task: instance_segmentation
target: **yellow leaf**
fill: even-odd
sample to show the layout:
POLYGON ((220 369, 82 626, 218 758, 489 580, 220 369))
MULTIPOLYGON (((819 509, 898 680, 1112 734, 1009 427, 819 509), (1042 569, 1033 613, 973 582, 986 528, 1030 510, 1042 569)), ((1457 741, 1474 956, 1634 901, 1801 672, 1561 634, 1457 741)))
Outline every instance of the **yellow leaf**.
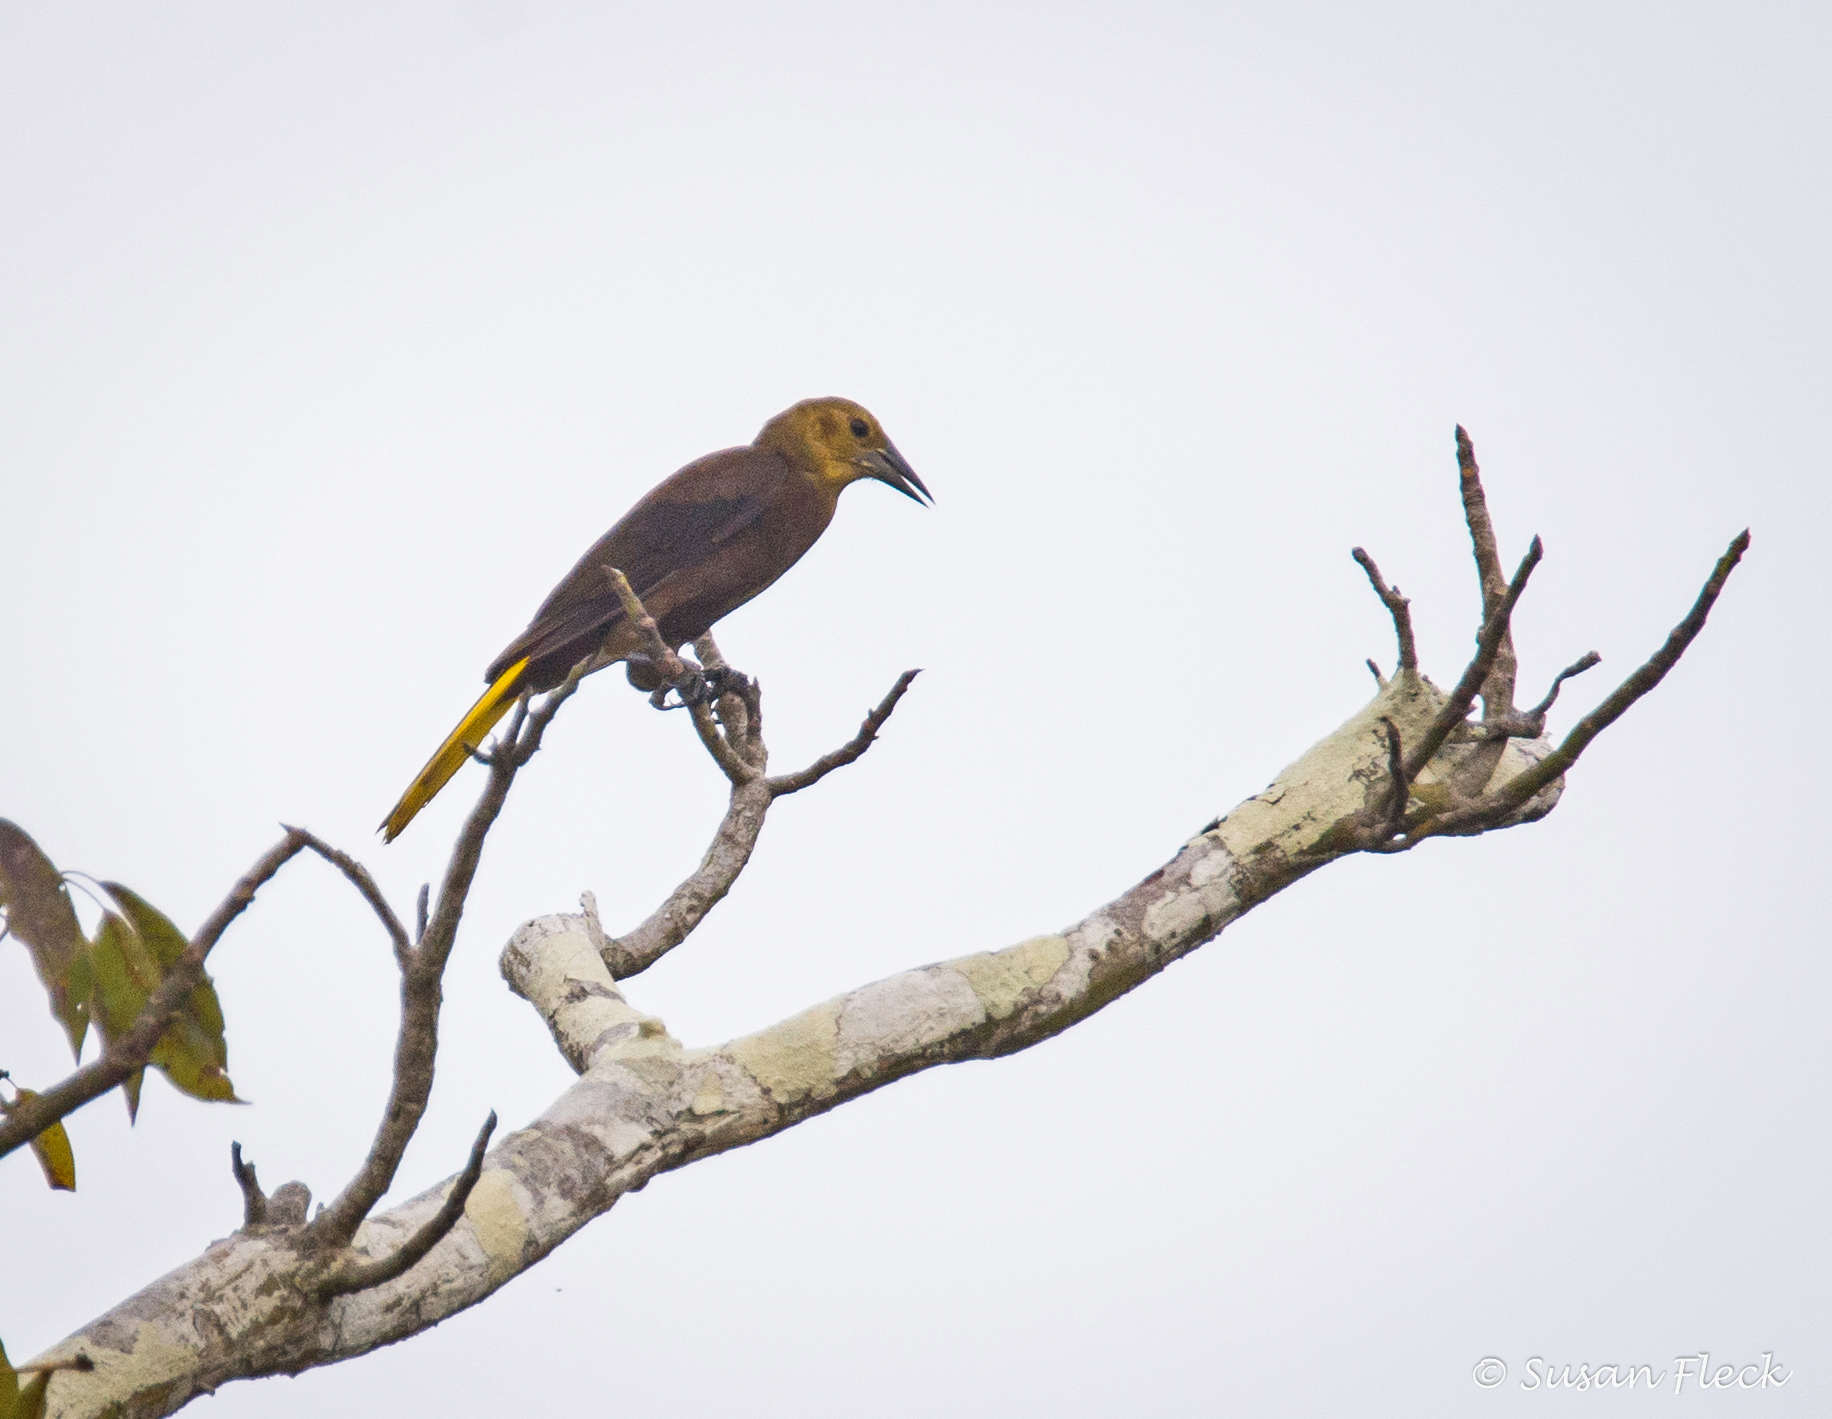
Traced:
MULTIPOLYGON (((76 1191, 75 1169, 73 1151, 61 1121, 57 1121, 33 1138, 30 1145, 44 1172, 49 1186, 55 1190, 76 1191)), ((19 1087, 14 1106, 36 1097, 36 1092, 19 1087)))

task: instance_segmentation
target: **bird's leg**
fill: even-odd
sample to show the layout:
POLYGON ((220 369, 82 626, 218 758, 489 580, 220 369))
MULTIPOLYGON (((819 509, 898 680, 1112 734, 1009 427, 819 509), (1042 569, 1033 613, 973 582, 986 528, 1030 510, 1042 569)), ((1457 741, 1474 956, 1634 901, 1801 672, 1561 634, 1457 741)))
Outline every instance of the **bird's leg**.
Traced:
POLYGON ((734 693, 748 701, 754 691, 754 682, 742 672, 730 666, 722 665, 705 667, 703 677, 709 697, 715 701, 726 693, 734 693))
POLYGON ((646 694, 653 692, 664 687, 664 679, 653 657, 642 653, 633 653, 625 659, 626 677, 631 686, 646 694))
POLYGON ((681 672, 669 679, 653 657, 642 653, 634 653, 626 659, 626 677, 632 686, 649 694, 652 707, 661 710, 676 710, 715 700, 719 691, 713 687, 718 672, 708 672, 691 660, 681 658, 681 672), (671 690, 677 698, 672 702, 668 701, 671 690))

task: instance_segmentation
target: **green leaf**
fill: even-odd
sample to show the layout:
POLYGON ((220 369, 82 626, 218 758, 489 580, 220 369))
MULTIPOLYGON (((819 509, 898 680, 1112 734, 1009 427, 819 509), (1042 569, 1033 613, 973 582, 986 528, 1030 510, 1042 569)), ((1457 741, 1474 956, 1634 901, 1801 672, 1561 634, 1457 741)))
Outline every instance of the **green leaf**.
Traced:
MULTIPOLYGON (((56 1121, 32 1139, 30 1145, 44 1172, 49 1186, 54 1190, 76 1191, 76 1180, 73 1150, 61 1121, 56 1121)), ((6 1111, 37 1096, 35 1092, 19 1087, 16 1098, 6 1111)))
POLYGON ((87 1002, 89 993, 81 977, 85 964, 84 939, 62 876, 29 835, 12 822, 0 818, 0 904, 7 912, 7 930, 25 944, 50 998, 52 1013, 64 1027, 75 1056, 79 1058, 88 1026, 87 1002))
POLYGON ((42 1419, 45 1410, 46 1392, 52 1370, 38 1370, 23 1388, 19 1385, 18 1374, 7 1360, 3 1344, 0 1344, 0 1419, 42 1419))
MULTIPOLYGON (((149 1060, 182 1092, 206 1101, 239 1102, 226 1071, 225 1020, 212 982, 206 974, 187 997, 183 1007, 157 1044, 149 1060)), ((159 979, 174 966, 188 946, 188 940, 169 919, 121 883, 102 884, 125 912, 131 933, 159 979)))
POLYGON ((39 1370, 23 1387, 19 1388, 11 1412, 6 1419, 41 1419, 45 1411, 47 1387, 52 1373, 39 1370))
MULTIPOLYGON (((159 979, 158 964, 123 916, 107 912, 88 951, 92 983, 90 1010, 106 1046, 129 1032, 159 979)), ((131 1122, 136 1116, 144 1071, 137 1071, 122 1083, 131 1122)))

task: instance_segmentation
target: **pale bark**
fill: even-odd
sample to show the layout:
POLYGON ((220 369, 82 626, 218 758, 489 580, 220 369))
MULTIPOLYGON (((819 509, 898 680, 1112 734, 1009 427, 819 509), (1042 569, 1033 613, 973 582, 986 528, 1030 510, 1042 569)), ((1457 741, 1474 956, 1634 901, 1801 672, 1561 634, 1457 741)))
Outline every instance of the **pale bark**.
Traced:
MULTIPOLYGON (((403 970, 403 1013, 393 1096, 369 1159, 333 1210, 307 1224, 304 1188, 291 1183, 266 1199, 247 1175, 248 1224, 57 1346, 41 1362, 87 1357, 94 1369, 55 1376, 48 1413, 57 1416, 161 1416, 226 1382, 331 1364, 408 1337, 481 1300, 657 1174, 768 1136, 901 1077, 939 1064, 1011 1054, 1064 1030, 1200 946, 1261 901, 1342 855, 1403 852, 1436 835, 1471 835, 1532 821, 1551 811, 1583 749, 1663 679, 1698 633, 1750 539, 1737 537, 1668 641, 1554 747, 1542 730, 1559 683, 1597 662, 1588 654, 1563 673, 1533 710, 1516 711, 1510 614, 1541 554, 1537 538, 1511 583, 1503 580, 1471 447, 1458 429, 1460 478, 1483 594, 1477 653, 1448 695, 1418 673, 1407 602, 1359 548, 1355 553, 1394 620, 1400 666, 1369 704, 1241 805, 1177 849, 1161 869, 1071 926, 997 951, 962 956, 877 981, 716 1049, 689 1049, 627 1001, 619 985, 686 939, 744 869, 773 799, 806 788, 865 754, 915 676, 907 671, 846 744, 798 773, 769 778, 756 686, 728 672, 709 637, 698 643, 704 669, 722 678, 718 715, 694 693, 694 727, 732 785, 731 806, 701 864, 649 920, 620 940, 605 935, 588 894, 584 913, 540 917, 520 927, 502 954, 504 976, 540 1013, 579 1079, 546 1112, 481 1155, 488 1125, 463 1175, 372 1217, 430 1093, 440 979, 488 826, 559 704, 595 665, 585 662, 538 709, 523 701, 505 741, 488 757, 492 778, 459 840, 436 909, 411 942, 358 865, 300 833, 346 872, 389 926, 403 970)), ((675 689, 700 681, 665 645, 658 648, 675 689)))
MULTIPOLYGON (((321 1301, 315 1291, 327 1261, 295 1246, 299 1227, 250 1227, 222 1240, 47 1353, 48 1360, 86 1353, 95 1370, 60 1375, 50 1394, 53 1416, 160 1416, 232 1379, 286 1373, 337 1362, 412 1335, 487 1296, 657 1174, 767 1136, 903 1076, 942 1063, 1009 1054, 1062 1031, 1201 945, 1259 902, 1338 855, 1320 843, 1386 792, 1384 716, 1410 741, 1423 734, 1446 700, 1433 685, 1409 670, 1386 683, 1372 702, 1218 823, 1180 847, 1159 871, 1070 927, 996 951, 962 956, 866 985, 759 1032, 712 1049, 689 1049, 627 1001, 603 962, 608 942, 589 913, 536 918, 517 931, 502 956, 505 977, 540 1012, 579 1078, 543 1115, 497 1142, 455 1228, 406 1275, 363 1293, 321 1301)), ((449 1182, 364 1222, 353 1245, 364 1257, 385 1257, 438 1211, 449 1182)), ((1419 777, 1424 797, 1494 745, 1451 742, 1419 777)), ((1487 788, 1497 788, 1551 751, 1550 742, 1507 739, 1487 788)), ((1540 817, 1556 804, 1563 780, 1545 787, 1499 827, 1540 817)))

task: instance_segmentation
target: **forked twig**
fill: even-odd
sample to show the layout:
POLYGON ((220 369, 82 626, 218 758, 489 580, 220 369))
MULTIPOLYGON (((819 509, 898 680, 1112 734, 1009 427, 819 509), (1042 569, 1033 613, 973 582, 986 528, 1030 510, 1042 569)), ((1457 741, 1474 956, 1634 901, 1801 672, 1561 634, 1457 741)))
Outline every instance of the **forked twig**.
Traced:
POLYGON ((1591 712, 1578 721, 1555 751, 1472 806, 1450 815, 1432 830, 1440 832, 1471 824, 1488 815, 1503 816, 1521 806, 1572 767, 1592 741, 1626 712, 1635 702, 1653 690, 1677 663, 1704 626, 1730 575, 1751 544, 1747 528, 1734 539, 1716 565, 1685 618, 1670 633, 1663 645, 1591 712))
POLYGON ((1405 780, 1409 785, 1441 747, 1454 729, 1465 721, 1472 705, 1494 666, 1502 643, 1507 635, 1511 615, 1534 568, 1543 557, 1543 544, 1536 535, 1513 580, 1507 586, 1501 599, 1488 614, 1478 638, 1477 652, 1447 701, 1419 741, 1405 757, 1405 780))
POLYGON ((453 1228, 463 1214, 469 1197, 481 1175, 488 1143, 498 1120, 493 1110, 475 1139, 466 1166, 453 1183, 438 1212, 387 1257, 359 1263, 345 1261, 320 1280, 315 1289, 321 1301, 373 1288, 399 1277, 427 1255, 453 1228))
POLYGON ((771 778, 768 783, 774 798, 798 792, 817 783, 829 773, 857 761, 868 749, 921 670, 913 669, 904 672, 879 703, 868 713, 854 737, 839 748, 821 757, 799 772, 771 778))
POLYGON ((433 1082, 443 974, 487 835, 500 813, 517 773, 539 750, 547 727, 593 665, 589 658, 577 663, 564 681, 536 702, 524 695, 509 730, 486 760, 490 775, 456 842, 433 910, 414 947, 401 955, 401 1009, 389 1099, 372 1145, 361 1166, 336 1199, 309 1223, 308 1242, 318 1248, 333 1249, 346 1246, 377 1201, 386 1193, 425 1111, 433 1082))

